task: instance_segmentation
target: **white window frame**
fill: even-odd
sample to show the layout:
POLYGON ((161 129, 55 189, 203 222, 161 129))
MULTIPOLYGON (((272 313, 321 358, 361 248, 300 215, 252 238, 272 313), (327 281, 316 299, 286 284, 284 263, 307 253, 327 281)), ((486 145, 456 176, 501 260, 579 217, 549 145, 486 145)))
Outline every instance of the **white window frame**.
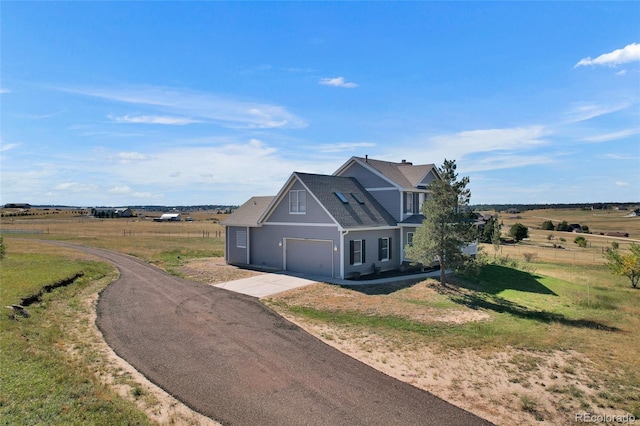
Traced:
POLYGON ((354 261, 353 264, 354 266, 361 265, 362 265, 362 240, 353 240, 354 242, 353 247, 353 257, 354 261), (359 250, 355 249, 357 244, 359 244, 359 250), (360 260, 356 260, 357 257, 360 260))
POLYGON ((405 211, 405 213, 414 213, 414 193, 412 192, 406 192, 405 211))
POLYGON ((246 228, 241 230, 237 230, 236 233, 236 247, 239 248, 247 248, 247 232, 246 228))
POLYGON ((389 239, 388 237, 384 237, 379 239, 386 242, 386 247, 382 247, 381 250, 385 254, 380 261, 388 261, 390 260, 389 253, 389 239))
POLYGON ((289 214, 306 214, 306 190, 289 190, 289 214))
POLYGON ((405 245, 412 246, 413 246, 413 242, 414 234, 416 232, 410 232, 412 231, 408 232, 407 233, 407 244, 405 245))

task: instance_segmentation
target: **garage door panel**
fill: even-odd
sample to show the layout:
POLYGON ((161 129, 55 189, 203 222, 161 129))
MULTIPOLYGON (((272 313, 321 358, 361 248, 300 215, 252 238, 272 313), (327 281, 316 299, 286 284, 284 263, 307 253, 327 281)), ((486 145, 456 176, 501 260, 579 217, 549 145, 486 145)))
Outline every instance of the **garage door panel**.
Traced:
POLYGON ((330 241, 287 239, 286 252, 286 270, 294 272, 299 272, 323 276, 333 276, 333 256, 332 247, 333 243, 330 241))

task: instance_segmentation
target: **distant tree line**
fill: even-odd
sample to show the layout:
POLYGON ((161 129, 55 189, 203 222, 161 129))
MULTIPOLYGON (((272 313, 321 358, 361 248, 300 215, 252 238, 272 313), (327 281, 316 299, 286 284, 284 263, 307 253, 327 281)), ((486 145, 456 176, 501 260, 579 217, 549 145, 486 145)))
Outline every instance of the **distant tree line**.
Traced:
POLYGON ((639 205, 640 202, 636 201, 634 202, 622 202, 600 203, 582 203, 564 204, 560 203, 556 204, 480 204, 469 206, 474 210, 479 211, 494 210, 498 212, 506 211, 510 209, 516 209, 521 211, 545 209, 564 209, 603 210, 612 209, 618 207, 623 207, 639 205))

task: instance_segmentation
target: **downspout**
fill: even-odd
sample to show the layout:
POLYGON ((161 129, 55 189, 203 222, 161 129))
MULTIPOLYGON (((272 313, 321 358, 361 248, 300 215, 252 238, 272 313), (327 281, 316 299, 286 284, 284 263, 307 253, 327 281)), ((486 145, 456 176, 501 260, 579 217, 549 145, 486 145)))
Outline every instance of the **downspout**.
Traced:
POLYGON ((344 280, 345 279, 344 268, 344 261, 345 257, 344 248, 345 244, 344 243, 344 238, 349 232, 349 230, 342 230, 341 232, 340 245, 340 279, 344 280))
POLYGON ((250 243, 251 238, 250 233, 250 229, 251 229, 248 225, 246 229, 247 234, 247 238, 246 247, 247 245, 246 264, 249 265, 250 265, 250 248, 251 250, 250 243))

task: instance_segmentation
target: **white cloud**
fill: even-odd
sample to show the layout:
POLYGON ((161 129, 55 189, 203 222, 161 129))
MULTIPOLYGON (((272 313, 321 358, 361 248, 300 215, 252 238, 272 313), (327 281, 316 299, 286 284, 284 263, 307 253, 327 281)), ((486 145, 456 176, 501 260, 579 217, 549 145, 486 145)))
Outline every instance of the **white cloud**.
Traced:
POLYGON ((202 122, 201 121, 183 117, 159 116, 141 115, 143 116, 132 116, 126 115, 121 117, 117 117, 109 116, 109 118, 119 123, 148 124, 177 125, 183 125, 202 122))
POLYGON ((582 141, 589 142, 604 142, 622 139, 640 133, 640 129, 627 129, 621 131, 610 133, 592 136, 581 139, 582 141))
POLYGON ((142 161, 148 160, 152 157, 149 155, 137 152, 121 152, 114 155, 113 157, 123 162, 142 161))
POLYGON ((128 194, 132 192, 131 188, 130 187, 125 185, 126 186, 117 186, 107 190, 108 193, 117 194, 128 194))
POLYGON ((628 186, 629 184, 628 182, 618 181, 617 181, 613 183, 617 186, 628 186))
POLYGON ((0 94, 12 93, 11 92, 11 90, 4 88, 0 87, 0 94))
POLYGON ((66 182, 55 185, 53 189, 56 191, 60 191, 78 193, 84 193, 91 194, 95 192, 99 189, 97 185, 78 182, 66 182))
POLYGON ((20 146, 22 144, 18 143, 11 143, 9 144, 1 144, 0 148, 0 152, 5 152, 16 148, 20 146))
POLYGON ((623 110, 631 106, 627 103, 611 105, 604 105, 592 103, 574 103, 569 110, 565 114, 568 118, 568 122, 572 123, 585 121, 604 115, 623 110))
POLYGON ((376 146, 376 143, 362 142, 354 142, 352 143, 347 143, 325 144, 319 145, 318 148, 319 151, 325 153, 333 153, 349 151, 353 151, 360 148, 367 148, 376 146))
POLYGON ((319 84, 324 85, 336 87, 350 88, 354 88, 358 87, 358 84, 351 82, 346 82, 344 78, 342 77, 337 77, 333 78, 322 78, 319 80, 319 84))
POLYGON ((621 76, 623 76, 627 74, 627 70, 626 69, 622 69, 624 70, 621 70, 617 72, 616 71, 616 75, 621 76))
POLYGON ((618 65, 631 62, 640 61, 640 44, 632 43, 621 49, 617 49, 609 53, 602 54, 594 59, 590 57, 581 59, 574 67, 575 68, 582 66, 592 66, 596 65, 614 67, 618 65))
POLYGON ((449 135, 441 135, 431 138, 430 142, 437 148, 451 153, 449 157, 455 156, 459 158, 472 153, 476 153, 489 152, 503 150, 520 150, 528 148, 548 144, 543 138, 551 133, 550 131, 543 126, 530 126, 528 127, 521 127, 498 129, 486 129, 467 131, 449 135))
POLYGON ((616 160, 631 160, 636 161, 640 160, 640 157, 636 156, 626 155, 616 154, 610 153, 612 154, 605 154, 603 157, 607 159, 616 160))
MULTIPOLYGON (((175 89, 163 87, 152 87, 135 86, 126 88, 64 88, 60 90, 103 99, 146 107, 165 114, 161 115, 149 114, 144 116, 148 119, 152 117, 160 117, 166 119, 176 116, 188 117, 192 120, 214 122, 224 127, 235 128, 300 128, 308 126, 306 122, 281 106, 255 102, 251 102, 228 98, 209 93, 198 92, 184 89, 175 89)), ((158 124, 181 124, 181 123, 164 123, 158 124)))

